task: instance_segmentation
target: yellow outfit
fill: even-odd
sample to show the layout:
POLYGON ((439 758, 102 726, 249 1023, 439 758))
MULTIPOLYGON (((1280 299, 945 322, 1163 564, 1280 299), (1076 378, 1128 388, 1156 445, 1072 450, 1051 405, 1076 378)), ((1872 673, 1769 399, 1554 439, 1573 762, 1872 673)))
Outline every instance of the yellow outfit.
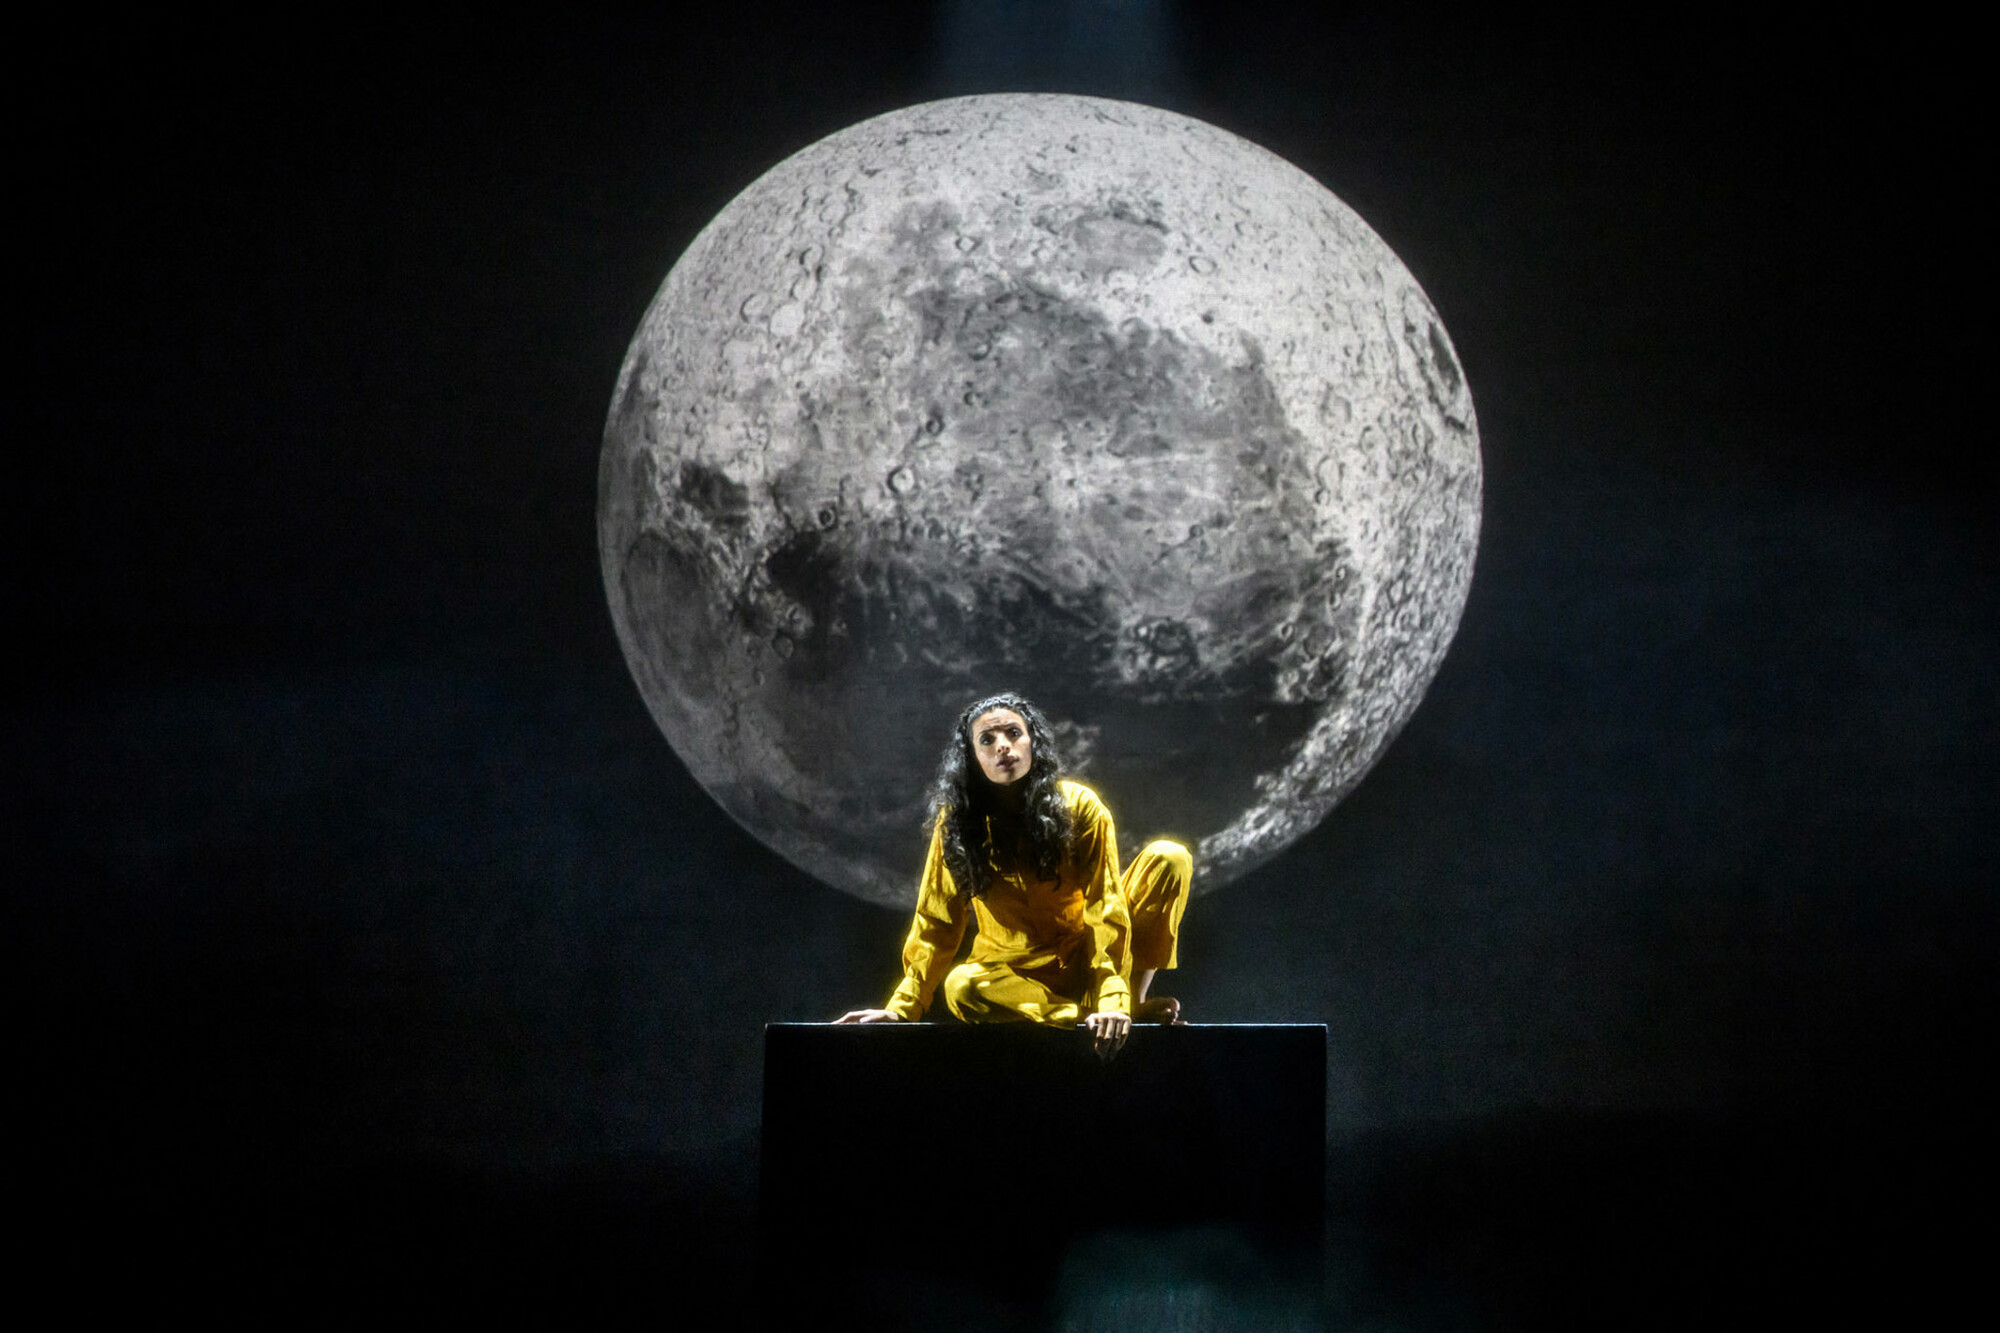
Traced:
POLYGON ((967 922, 966 904, 944 862, 942 818, 934 831, 918 893, 916 912, 902 955, 905 975, 885 1007, 907 1021, 923 1016, 941 980, 948 1009, 963 1021, 1028 1021, 1071 1026, 1091 1011, 1129 1013, 1133 971, 1176 967, 1178 932, 1191 878, 1191 855, 1182 845, 1163 841, 1149 844, 1121 875, 1113 819, 1094 791, 1066 779, 1058 785, 1072 812, 1071 847, 1054 880, 1040 880, 1031 866, 992 864, 997 876, 971 904, 979 926, 966 963, 952 967, 967 922))

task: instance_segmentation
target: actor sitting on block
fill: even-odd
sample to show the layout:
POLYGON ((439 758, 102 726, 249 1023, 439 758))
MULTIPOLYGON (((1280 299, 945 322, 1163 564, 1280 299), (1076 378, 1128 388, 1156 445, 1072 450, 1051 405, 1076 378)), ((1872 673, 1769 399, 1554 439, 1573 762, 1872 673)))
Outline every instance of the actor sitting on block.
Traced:
POLYGON ((1090 1027, 1098 1054, 1108 1057, 1122 1047, 1132 1021, 1178 1023, 1180 1004, 1170 997, 1146 997, 1155 970, 1177 966, 1177 936, 1191 877, 1191 856, 1183 846, 1162 840, 1149 844, 1121 874, 1112 814, 1087 786, 1061 779, 1061 762, 1046 718, 1030 701, 1003 693, 974 703, 961 715, 940 764, 933 800, 934 830, 902 959, 905 975, 885 1008, 848 1012, 839 1022, 909 1021, 923 1016, 941 979, 949 1012, 967 1022, 1025 1021, 1090 1027), (971 907, 978 929, 967 962, 951 968, 971 907))

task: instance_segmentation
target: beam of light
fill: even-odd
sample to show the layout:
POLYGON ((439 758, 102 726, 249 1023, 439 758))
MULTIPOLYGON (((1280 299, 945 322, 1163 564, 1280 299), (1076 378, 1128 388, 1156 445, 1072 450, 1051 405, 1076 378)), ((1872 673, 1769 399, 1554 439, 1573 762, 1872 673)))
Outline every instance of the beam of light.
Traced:
POLYGON ((1111 97, 1163 106, 1173 105, 1181 85, 1178 29, 1168 0, 944 0, 938 18, 938 74, 943 96, 988 91, 1058 91, 1111 97))

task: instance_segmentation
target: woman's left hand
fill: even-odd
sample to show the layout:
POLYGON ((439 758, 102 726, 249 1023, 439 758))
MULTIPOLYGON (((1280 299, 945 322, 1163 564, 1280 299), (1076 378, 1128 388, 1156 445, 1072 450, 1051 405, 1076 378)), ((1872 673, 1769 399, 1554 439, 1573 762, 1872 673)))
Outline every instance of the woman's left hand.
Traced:
POLYGON ((1132 1023, 1128 1014, 1101 1011, 1090 1014, 1083 1022, 1093 1035, 1093 1049, 1100 1059, 1109 1060, 1118 1053, 1125 1043, 1132 1023))

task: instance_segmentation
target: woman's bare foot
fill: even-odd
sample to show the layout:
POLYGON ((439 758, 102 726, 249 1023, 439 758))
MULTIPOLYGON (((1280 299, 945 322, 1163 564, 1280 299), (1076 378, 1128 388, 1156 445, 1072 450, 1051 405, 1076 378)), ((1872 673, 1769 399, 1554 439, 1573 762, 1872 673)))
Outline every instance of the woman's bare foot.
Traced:
POLYGON ((1182 1024, 1180 1003, 1176 998, 1168 996, 1157 996, 1141 1001, 1133 1011, 1132 1018, 1135 1023, 1170 1025, 1182 1024))

